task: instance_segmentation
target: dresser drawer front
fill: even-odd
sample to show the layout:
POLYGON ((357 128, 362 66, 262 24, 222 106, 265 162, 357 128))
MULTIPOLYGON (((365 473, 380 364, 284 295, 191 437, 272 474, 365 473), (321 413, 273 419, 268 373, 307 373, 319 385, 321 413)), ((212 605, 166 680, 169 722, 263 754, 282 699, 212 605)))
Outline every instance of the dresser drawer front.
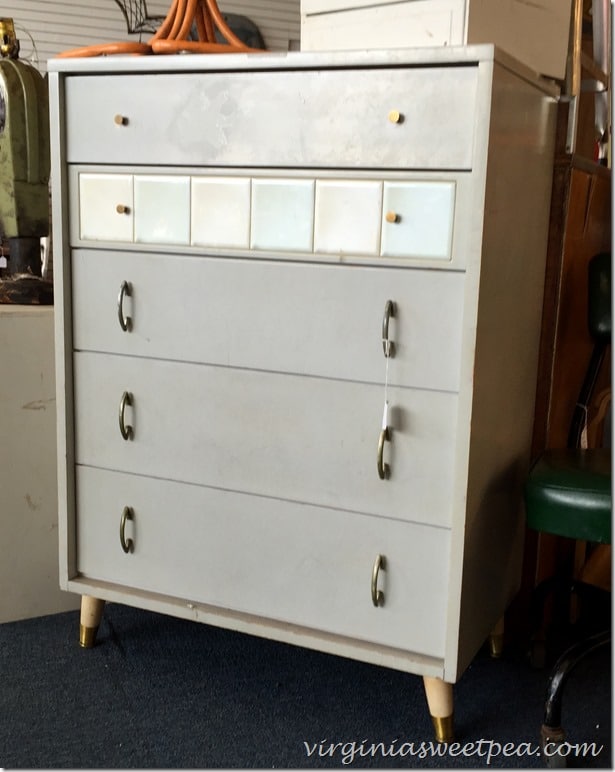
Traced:
POLYGON ((387 299, 395 303, 396 311, 387 328, 396 350, 387 365, 391 384, 456 392, 459 382, 464 274, 454 272, 308 264, 191 257, 172 257, 149 254, 76 250, 72 254, 73 292, 73 341, 76 349, 250 368, 384 384, 386 364, 382 342, 382 325, 387 299), (122 316, 131 318, 129 329, 123 331, 118 313, 118 298, 123 281, 130 284, 130 295, 122 299, 122 316))
POLYGON ((67 158, 69 163, 265 166, 288 167, 471 169, 478 73, 477 65, 451 68, 438 67, 326 71, 203 73, 97 76, 69 76, 65 78, 67 158), (391 110, 400 114, 398 123, 390 119, 391 110))
POLYGON ((78 463, 328 506, 393 518, 445 526, 451 525, 457 399, 454 394, 389 388, 391 440, 383 444, 382 461, 390 466, 389 479, 379 479, 377 462, 384 401, 383 386, 253 371, 84 353, 74 356, 75 386, 76 457, 78 463), (132 397, 124 404, 124 426, 132 426, 132 436, 125 441, 120 431, 120 404, 125 391, 132 397))
POLYGON ((77 541, 78 571, 87 577, 255 615, 438 657, 444 654, 446 600, 450 538, 446 530, 389 521, 384 529, 379 519, 264 498, 252 498, 240 494, 77 467, 77 541), (375 608, 371 592, 372 571, 378 553, 385 557, 376 588, 384 594, 384 605, 375 608), (130 506, 132 519, 127 520, 123 538, 133 540, 132 552, 124 553, 118 536, 123 509, 130 506))
POLYGON ((180 174, 176 169, 160 174, 127 174, 122 171, 102 171, 94 167, 74 166, 70 174, 72 198, 71 243, 77 247, 99 242, 168 246, 249 251, 253 254, 273 253, 283 259, 315 255, 344 259, 363 258, 423 261, 463 268, 466 259, 469 215, 472 201, 471 175, 464 173, 413 174, 404 179, 389 174, 384 178, 365 177, 360 174, 310 177, 298 170, 282 175, 232 175, 180 174))

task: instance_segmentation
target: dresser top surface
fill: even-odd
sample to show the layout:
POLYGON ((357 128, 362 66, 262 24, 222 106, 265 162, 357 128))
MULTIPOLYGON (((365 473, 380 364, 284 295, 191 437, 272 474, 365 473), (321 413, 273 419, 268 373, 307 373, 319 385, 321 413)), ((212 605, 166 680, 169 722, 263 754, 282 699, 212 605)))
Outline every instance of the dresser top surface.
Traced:
POLYGON ((75 58, 58 58, 48 61, 48 72, 53 73, 78 74, 199 73, 240 71, 252 71, 377 68, 381 67, 472 66, 481 63, 497 62, 527 79, 540 83, 545 90, 556 92, 551 83, 541 78, 502 50, 491 44, 464 46, 444 46, 429 48, 376 49, 349 51, 301 52, 272 52, 216 55, 208 54, 193 54, 162 56, 126 56, 75 58))

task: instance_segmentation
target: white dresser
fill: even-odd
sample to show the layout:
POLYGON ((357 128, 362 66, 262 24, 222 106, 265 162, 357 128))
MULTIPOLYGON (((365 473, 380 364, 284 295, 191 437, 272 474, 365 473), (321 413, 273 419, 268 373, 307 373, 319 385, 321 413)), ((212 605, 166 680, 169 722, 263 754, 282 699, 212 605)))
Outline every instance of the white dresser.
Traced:
POLYGON ((362 53, 145 57, 53 61, 50 66, 58 408, 61 584, 82 596, 83 645, 92 644, 104 600, 117 601, 364 660, 424 676, 439 738, 450 736, 452 686, 498 621, 519 585, 523 532, 520 487, 527 469, 532 422, 553 152, 555 95, 491 46, 362 53))

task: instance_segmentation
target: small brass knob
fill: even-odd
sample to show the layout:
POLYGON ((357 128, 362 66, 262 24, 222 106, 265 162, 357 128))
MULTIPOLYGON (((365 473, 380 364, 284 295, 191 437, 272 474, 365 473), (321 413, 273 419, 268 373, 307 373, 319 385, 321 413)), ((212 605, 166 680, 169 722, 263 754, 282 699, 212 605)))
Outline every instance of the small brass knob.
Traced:
POLYGON ((397 110, 391 110, 388 115, 388 120, 392 123, 398 124, 403 122, 403 115, 397 110))
POLYGON ((130 210, 128 206, 121 204, 116 205, 116 210, 118 214, 127 214, 131 211, 130 210))
POLYGON ((129 122, 127 117, 120 114, 116 114, 114 117, 114 121, 116 125, 121 126, 125 125, 129 122))
POLYGON ((396 213, 392 211, 390 211, 386 213, 385 218, 387 222, 391 223, 395 223, 400 221, 400 216, 396 213))

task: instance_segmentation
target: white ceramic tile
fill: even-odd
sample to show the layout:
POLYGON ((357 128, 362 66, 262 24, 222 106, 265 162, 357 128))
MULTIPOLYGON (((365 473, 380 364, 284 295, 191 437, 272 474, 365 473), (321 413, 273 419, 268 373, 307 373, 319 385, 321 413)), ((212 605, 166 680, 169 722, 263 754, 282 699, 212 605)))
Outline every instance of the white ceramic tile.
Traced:
POLYGON ((168 244, 188 244, 190 240, 190 180, 189 176, 145 175, 135 175, 134 182, 135 217, 135 241, 143 243, 168 244))
POLYGON ((382 183, 375 181, 351 180, 317 180, 316 189, 314 250, 318 252, 348 254, 379 254, 380 238, 382 199, 382 183))
POLYGON ((450 260, 451 254, 455 199, 455 183, 444 181, 437 182, 423 181, 394 183, 390 182, 384 184, 383 218, 382 225, 382 255, 387 256, 407 256, 450 260), (390 212, 397 215, 396 222, 388 222, 385 215, 390 212))
POLYGON ((250 179, 242 178, 207 177, 193 177, 191 199, 191 243, 195 245, 232 248, 249 248, 250 211, 250 179))
POLYGON ((310 180, 268 179, 252 179, 252 190, 251 247, 255 249, 287 250, 292 251, 312 251, 313 238, 314 182, 310 180))
POLYGON ((133 175, 111 174, 99 174, 81 173, 79 177, 79 202, 80 220, 79 235, 82 240, 133 241, 133 175), (125 211, 117 212, 118 206, 125 207, 125 211))

